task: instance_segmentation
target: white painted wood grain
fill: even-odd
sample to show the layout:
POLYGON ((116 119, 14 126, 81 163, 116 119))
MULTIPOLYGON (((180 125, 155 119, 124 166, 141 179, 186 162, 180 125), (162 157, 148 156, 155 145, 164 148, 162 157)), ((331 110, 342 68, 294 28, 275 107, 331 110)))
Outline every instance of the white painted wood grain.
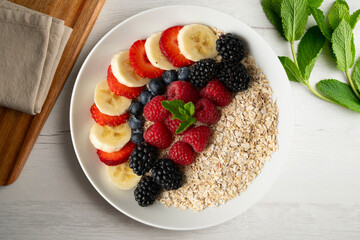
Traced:
MULTIPOLYGON (((120 0, 108 0, 105 5, 55 106, 40 136, 18 181, 10 186, 0 188, 0 239, 187 239, 334 239, 360 239, 360 115, 348 110, 322 101, 316 98, 300 84, 291 83, 296 111, 296 122, 295 135, 291 152, 284 170, 277 183, 265 197, 254 207, 242 215, 222 225, 204 230, 184 232, 159 230, 139 223, 123 215, 108 204, 89 183, 79 166, 72 147, 69 130, 69 106, 72 88, 79 68, 90 50, 103 35, 118 23, 141 11, 159 6, 179 4, 189 4, 205 6, 225 12, 238 18, 256 30, 272 47, 278 55, 290 55, 290 49, 266 18, 262 11, 259 0, 228 0, 224 1, 206 0, 199 1, 187 0, 170 0, 142 1, 120 0)), ((323 52, 311 77, 311 83, 327 78, 336 78, 345 82, 345 76, 336 70, 335 64, 323 52)), ((358 57, 360 52, 360 26, 355 29, 355 38, 358 57)), ((348 0, 352 11, 360 8, 360 0, 348 0)), ((333 1, 325 0, 322 9, 328 10, 333 1)), ((315 22, 310 19, 309 26, 315 22)))

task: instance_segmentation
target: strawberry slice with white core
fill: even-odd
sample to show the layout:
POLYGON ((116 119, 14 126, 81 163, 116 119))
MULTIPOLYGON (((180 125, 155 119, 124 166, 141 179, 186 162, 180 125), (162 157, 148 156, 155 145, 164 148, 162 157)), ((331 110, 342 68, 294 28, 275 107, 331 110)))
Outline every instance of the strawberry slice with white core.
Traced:
POLYGON ((161 76, 163 73, 165 71, 152 65, 148 59, 146 53, 145 48, 145 44, 146 40, 142 39, 135 42, 134 42, 129 51, 129 56, 130 62, 133 68, 138 75, 145 78, 157 78, 161 76))

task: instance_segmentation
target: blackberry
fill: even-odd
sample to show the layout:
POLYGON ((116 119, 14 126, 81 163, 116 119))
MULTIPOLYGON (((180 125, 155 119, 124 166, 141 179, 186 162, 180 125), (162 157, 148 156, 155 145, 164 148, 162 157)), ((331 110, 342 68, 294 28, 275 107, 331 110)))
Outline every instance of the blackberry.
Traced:
POLYGON ((152 176, 155 182, 162 187, 167 190, 174 190, 180 188, 183 182, 183 180, 182 173, 180 169, 172 160, 168 159, 159 159, 151 169, 152 176))
POLYGON ((250 75, 246 68, 240 63, 221 62, 220 65, 219 69, 218 78, 231 92, 236 92, 243 91, 247 89, 250 81, 250 75))
POLYGON ((134 192, 135 199, 141 207, 149 206, 149 205, 153 204, 155 200, 161 189, 159 185, 156 184, 150 176, 146 176, 148 177, 142 177, 136 188, 134 192))
POLYGON ((222 57, 222 61, 237 62, 241 61, 244 58, 246 54, 244 43, 239 37, 230 33, 225 34, 227 35, 221 35, 219 39, 216 42, 216 49, 221 56, 222 57))
POLYGON ((144 174, 149 171, 155 162, 157 157, 157 149, 146 142, 142 142, 138 144, 137 145, 131 153, 130 157, 129 158, 129 167, 139 176, 144 174))
POLYGON ((203 59, 193 64, 190 69, 189 76, 189 80, 194 86, 199 87, 203 87, 211 80, 216 77, 217 73, 217 65, 215 60, 213 59, 207 58, 209 59, 203 59))

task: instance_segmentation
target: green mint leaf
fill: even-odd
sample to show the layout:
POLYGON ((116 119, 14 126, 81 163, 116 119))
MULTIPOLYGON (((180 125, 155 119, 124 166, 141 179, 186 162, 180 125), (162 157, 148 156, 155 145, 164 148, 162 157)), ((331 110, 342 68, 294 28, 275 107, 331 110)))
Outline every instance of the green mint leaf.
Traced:
POLYGON ((195 107, 193 103, 191 102, 189 102, 184 105, 184 109, 191 115, 189 116, 193 116, 195 112, 195 107))
POLYGON ((282 24, 285 37, 288 41, 292 42, 301 38, 304 33, 308 18, 307 10, 307 0, 283 0, 281 7, 281 12, 282 24))
POLYGON ((301 39, 298 48, 298 56, 297 56, 299 68, 302 74, 304 80, 308 80, 315 64, 318 58, 326 43, 326 39, 323 35, 318 26, 314 26, 309 29, 301 39))
POLYGON ((283 57, 279 57, 279 59, 281 62, 283 66, 290 81, 300 82, 301 83, 303 82, 302 78, 301 73, 295 64, 290 58, 282 56, 283 57))
POLYGON ((330 97, 333 100, 337 102, 343 106, 352 110, 356 112, 360 113, 360 101, 359 101, 349 85, 334 79, 326 79, 328 80, 323 80, 317 83, 316 85, 319 90, 330 97))
POLYGON ((280 11, 281 7, 281 1, 283 0, 263 0, 261 4, 262 4, 263 11, 264 11, 266 15, 269 20, 275 27, 277 29, 281 36, 285 38, 282 26, 281 15, 280 11))
POLYGON ((342 19, 345 19, 347 21, 348 21, 350 17, 349 8, 347 4, 346 5, 346 1, 344 5, 343 1, 336 1, 333 6, 330 10, 328 16, 329 23, 332 28, 332 29, 336 29, 340 23, 342 19))
POLYGON ((355 53, 355 47, 353 35, 352 30, 348 22, 347 22, 343 19, 338 26, 334 31, 332 37, 332 46, 337 62, 337 66, 339 70, 344 72, 349 68, 351 68, 354 63, 355 53))
POLYGON ((186 110, 184 108, 180 107, 178 108, 180 109, 178 109, 180 113, 180 114, 185 115, 187 115, 188 114, 186 110))
POLYGON ((315 9, 319 8, 324 0, 308 0, 308 6, 311 8, 315 8, 315 9))
POLYGON ((193 125, 196 121, 196 118, 192 117, 189 121, 187 121, 180 123, 178 128, 175 133, 178 134, 179 134, 186 130, 189 126, 193 125))
POLYGON ((358 10, 351 15, 349 21, 350 24, 352 29, 354 29, 357 23, 360 19, 360 9, 358 10))
POLYGON ((352 74, 352 79, 355 85, 357 90, 360 92, 360 58, 359 58, 356 63, 354 69, 353 73, 352 74))
POLYGON ((319 9, 314 8, 310 8, 311 14, 312 14, 322 33, 328 40, 329 41, 331 41, 332 32, 330 28, 326 25, 324 13, 319 9))
POLYGON ((173 114, 173 119, 175 116, 179 116, 181 115, 179 111, 179 107, 182 107, 184 105, 184 101, 180 100, 173 100, 171 101, 163 100, 161 103, 163 107, 164 108, 169 111, 173 114))
POLYGON ((344 5, 349 11, 350 9, 348 3, 344 0, 336 0, 337 3, 340 4, 344 5))

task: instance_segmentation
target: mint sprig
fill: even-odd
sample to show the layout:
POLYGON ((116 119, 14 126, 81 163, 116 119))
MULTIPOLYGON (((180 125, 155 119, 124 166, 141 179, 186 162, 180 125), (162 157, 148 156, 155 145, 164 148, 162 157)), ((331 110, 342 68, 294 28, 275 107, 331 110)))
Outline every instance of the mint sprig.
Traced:
POLYGON ((360 18, 360 9, 350 14, 350 10, 349 6, 345 0, 337 0, 335 1, 326 18, 322 10, 318 9, 324 0, 262 0, 262 6, 263 10, 270 21, 276 28, 284 39, 290 43, 293 60, 285 56, 278 57, 288 75, 289 80, 301 83, 307 87, 310 91, 318 97, 326 101, 343 106, 360 113, 360 59, 356 62, 352 75, 350 75, 350 69, 354 66, 355 58, 355 51, 354 36, 352 32, 360 18), (311 73, 319 56, 327 42, 329 43, 333 58, 336 59, 337 66, 340 71, 344 72, 349 83, 347 84, 334 79, 329 79, 323 80, 317 83, 318 91, 312 87, 309 81, 311 73), (318 25, 311 27, 305 32, 308 19, 310 12, 318 25), (294 41, 300 40, 296 54, 294 41))
POLYGON ((186 103, 182 100, 173 100, 169 101, 165 100, 161 102, 161 103, 163 107, 164 108, 172 113, 173 116, 172 119, 179 119, 181 122, 178 128, 175 133, 178 134, 186 130, 189 126, 193 125, 196 121, 196 118, 194 117, 193 116, 195 112, 195 107, 193 103, 191 102, 186 103))

